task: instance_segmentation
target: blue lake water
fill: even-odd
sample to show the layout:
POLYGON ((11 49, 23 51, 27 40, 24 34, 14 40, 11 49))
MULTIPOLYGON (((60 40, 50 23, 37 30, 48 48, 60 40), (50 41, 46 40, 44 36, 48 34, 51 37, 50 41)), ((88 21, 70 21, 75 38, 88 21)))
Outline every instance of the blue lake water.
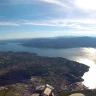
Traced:
POLYGON ((96 88, 96 49, 94 48, 78 48, 62 49, 46 49, 40 48, 26 47, 22 46, 17 43, 9 43, 5 45, 0 45, 0 51, 9 51, 22 52, 20 51, 27 52, 31 52, 36 53, 41 56, 56 57, 62 57, 72 60, 82 63, 89 66, 90 67, 89 71, 85 73, 83 77, 82 77, 84 80, 83 84, 90 88, 96 88))

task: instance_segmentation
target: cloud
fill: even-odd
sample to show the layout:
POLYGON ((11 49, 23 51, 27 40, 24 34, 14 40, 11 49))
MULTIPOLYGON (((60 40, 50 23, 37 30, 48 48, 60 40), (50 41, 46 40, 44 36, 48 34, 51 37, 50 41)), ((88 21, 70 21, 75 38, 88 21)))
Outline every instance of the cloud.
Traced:
POLYGON ((72 29, 84 30, 82 31, 86 30, 84 31, 89 30, 91 31, 96 30, 96 20, 94 19, 51 19, 49 20, 36 21, 32 20, 34 21, 30 20, 18 21, 14 22, 16 21, 11 22, 13 21, 5 22, 0 22, 0 26, 39 26, 46 27, 44 26, 49 27, 55 27, 53 28, 57 27, 61 28, 61 29, 65 27, 69 27, 67 28, 72 29))
POLYGON ((0 26, 20 26, 18 23, 14 22, 0 22, 0 26))
MULTIPOLYGON (((96 0, 36 0, 39 1, 45 2, 49 4, 55 4, 52 6, 51 7, 52 11, 51 9, 50 12, 51 14, 53 11, 53 16, 56 17, 57 16, 65 17, 66 15, 66 18, 79 18, 77 19, 82 18, 82 19, 85 18, 96 18, 96 8, 95 3, 96 5, 96 0), (55 16, 54 15, 55 11, 56 12, 55 16), (58 6, 54 6, 56 5, 60 5, 58 6)), ((42 4, 41 2, 40 4, 42 4)))
MULTIPOLYGON (((95 26, 96 28, 96 12, 93 12, 92 10, 94 9, 94 11, 95 11, 95 6, 94 4, 93 7, 92 6, 95 2, 94 0, 26 0, 28 1, 24 0, 7 0, 7 2, 5 3, 6 0, 1 1, 3 2, 0 1, 0 4, 28 4, 40 4, 35 8, 34 9, 34 14, 31 12, 29 12, 33 14, 28 14, 26 15, 31 15, 33 20, 27 20, 28 19, 27 16, 23 15, 27 18, 23 18, 26 19, 26 21, 19 21, 17 17, 17 22, 13 21, 14 22, 0 22, 0 26, 33 26, 54 27, 54 28, 57 27, 64 28, 66 27, 70 29, 87 30, 88 30, 92 31, 96 29, 95 26), (48 9, 45 7, 47 3, 50 4, 55 4, 53 5, 48 9), (92 9, 91 12, 92 13, 88 13, 84 10, 88 10, 92 7, 92 9), (39 8, 41 8, 40 10, 43 10, 39 12, 41 13, 38 12, 40 11, 35 11, 39 8), (49 18, 46 17, 53 17, 48 19, 50 20, 44 20, 49 18), (55 5, 59 5, 60 6, 55 6, 55 5), (44 3, 45 5, 43 8, 44 3), (37 15, 40 14, 41 16, 37 15), (45 9, 43 9, 44 7, 45 9), (35 16, 32 16, 33 15, 35 16), (42 18, 43 17, 45 18, 42 18), (36 20, 37 19, 39 20, 36 20)), ((47 7, 48 8, 50 6, 47 7)))
POLYGON ((96 12, 96 0, 75 0, 75 4, 80 8, 84 10, 95 10, 96 12))
MULTIPOLYGON (((96 11, 95 2, 96 0, 6 0, 0 0, 0 4, 1 10, 2 9, 4 8, 5 11, 0 10, 0 27, 5 26, 4 28, 11 26, 11 28, 14 26, 16 26, 17 30, 23 31, 27 31, 26 32, 27 35, 28 28, 30 27, 30 31, 34 30, 41 33, 39 35, 43 32, 41 31, 47 31, 44 33, 48 35, 48 32, 49 30, 50 32, 49 36, 50 35, 51 35, 54 36, 55 34, 59 36, 60 34, 62 35, 66 34, 64 35, 77 34, 75 35, 83 34, 87 35, 87 34, 91 35, 95 35, 96 33, 96 11), (14 12, 16 14, 11 14, 14 12), (23 28, 22 30, 19 28, 23 28), (30 6, 28 5, 29 3, 30 5, 30 6), (5 5, 3 6, 1 6, 1 5, 5 5), (1 16, 5 15, 4 16, 4 17, 1 16), (22 19, 22 20, 20 19, 21 17, 22 19), (44 30, 41 29, 45 28, 44 29, 44 30), (54 31, 55 31, 54 33, 52 32, 54 31), (57 30, 59 32, 56 32, 57 30), (20 4, 22 5, 17 5, 20 4), (53 35, 51 34, 52 33, 53 33, 53 35), (20 8, 20 12, 19 10, 20 8), (25 8, 25 12, 24 10, 25 8), (7 5, 9 6, 6 6, 7 5)), ((7 29, 4 29, 4 33, 6 30, 7 29)), ((3 30, 2 28, 0 29, 3 30)), ((25 34, 25 38, 26 36, 25 34)))
POLYGON ((61 0, 39 0, 41 1, 54 4, 59 5, 66 8, 69 8, 69 6, 68 6, 60 1, 61 0))
POLYGON ((45 26, 58 27, 64 27, 62 28, 67 27, 72 28, 80 30, 91 30, 96 29, 95 26, 96 28, 96 20, 88 19, 82 19, 84 20, 80 19, 52 19, 54 20, 50 19, 52 20, 46 20, 42 21, 44 20, 40 21, 26 21, 22 23, 22 25, 26 25, 29 26, 27 25, 32 26, 45 26))

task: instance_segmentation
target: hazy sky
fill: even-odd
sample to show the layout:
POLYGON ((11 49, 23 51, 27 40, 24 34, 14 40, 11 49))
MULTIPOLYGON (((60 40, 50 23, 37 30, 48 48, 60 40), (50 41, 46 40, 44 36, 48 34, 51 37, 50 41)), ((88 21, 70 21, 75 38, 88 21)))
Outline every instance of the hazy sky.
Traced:
POLYGON ((0 0, 0 39, 17 38, 23 38, 44 37, 63 36, 85 36, 96 36, 96 0, 0 0))

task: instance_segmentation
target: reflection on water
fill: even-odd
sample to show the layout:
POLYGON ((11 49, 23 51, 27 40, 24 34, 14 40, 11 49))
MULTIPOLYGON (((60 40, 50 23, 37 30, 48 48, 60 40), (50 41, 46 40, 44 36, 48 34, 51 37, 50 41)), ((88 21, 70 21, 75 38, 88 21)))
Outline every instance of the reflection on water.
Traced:
POLYGON ((38 48, 26 47, 19 45, 15 43, 10 43, 6 45, 0 45, 0 51, 17 51, 15 52, 21 51, 32 52, 36 53, 41 56, 57 57, 62 57, 72 60, 82 63, 83 63, 89 66, 90 67, 89 71, 85 73, 83 77, 82 77, 84 80, 83 84, 88 87, 94 89, 92 88, 96 88, 96 49, 94 48, 78 48, 62 49, 46 49, 38 48))
POLYGON ((96 88, 96 61, 95 63, 96 59, 95 56, 96 58, 96 49, 92 48, 84 48, 81 50, 85 53, 82 59, 82 57, 78 57, 74 59, 79 62, 89 66, 90 67, 89 71, 85 73, 83 77, 82 77, 84 80, 83 84, 90 88, 91 89, 92 89, 96 88))

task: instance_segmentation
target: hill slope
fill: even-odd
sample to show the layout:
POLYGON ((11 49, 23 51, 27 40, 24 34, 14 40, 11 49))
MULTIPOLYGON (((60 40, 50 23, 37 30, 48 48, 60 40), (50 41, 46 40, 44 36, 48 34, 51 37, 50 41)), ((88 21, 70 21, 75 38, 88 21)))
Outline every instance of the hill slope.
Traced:
POLYGON ((85 65, 77 63, 77 62, 72 61, 62 58, 56 58, 44 57, 38 56, 34 53, 22 52, 0 52, 0 85, 3 86, 10 85, 18 83, 22 83, 27 84, 29 81, 35 84, 37 86, 39 84, 39 85, 48 83, 48 84, 52 85, 55 89, 56 94, 57 93, 64 90, 69 91, 79 90, 83 88, 86 89, 80 82, 81 82, 84 80, 81 78, 86 71, 88 71, 89 67, 85 65), (33 77, 38 78, 33 82, 32 79, 33 77), (40 82, 39 83, 35 83, 38 82, 40 82))
POLYGON ((95 49, 96 45, 96 38, 88 37, 61 37, 63 38, 59 37, 61 38, 40 38, 34 39, 27 41, 26 42, 21 44, 21 45, 29 47, 45 48, 53 48, 57 49, 64 48, 71 48, 86 47, 94 47, 95 49))

